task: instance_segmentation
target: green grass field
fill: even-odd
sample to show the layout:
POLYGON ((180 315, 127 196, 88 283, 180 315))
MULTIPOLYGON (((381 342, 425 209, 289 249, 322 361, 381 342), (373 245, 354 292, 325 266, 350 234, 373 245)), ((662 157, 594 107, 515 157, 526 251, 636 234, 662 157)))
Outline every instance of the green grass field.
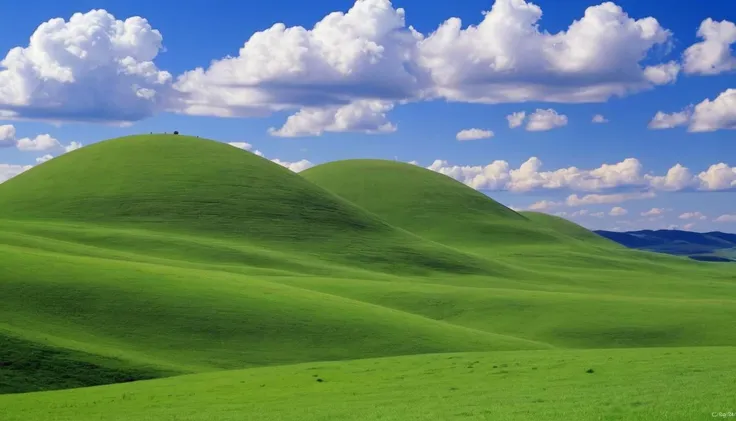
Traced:
POLYGON ((732 266, 625 249, 567 221, 547 215, 513 211, 454 180, 412 165, 384 161, 358 160, 324 164, 298 175, 255 155, 221 143, 184 136, 132 136, 98 143, 47 162, 0 185, 0 390, 1 420, 434 420, 438 419, 693 420, 736 409, 733 390, 736 355, 736 274, 732 266))

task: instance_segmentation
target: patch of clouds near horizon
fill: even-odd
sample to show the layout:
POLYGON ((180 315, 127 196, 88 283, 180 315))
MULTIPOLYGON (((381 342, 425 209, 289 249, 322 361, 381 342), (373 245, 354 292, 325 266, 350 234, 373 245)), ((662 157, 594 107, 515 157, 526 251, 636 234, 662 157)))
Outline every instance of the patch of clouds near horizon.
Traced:
POLYGON ((736 129, 736 89, 729 89, 719 94, 714 100, 706 99, 694 106, 691 105, 686 107, 681 111, 668 114, 659 110, 647 126, 651 129, 670 129, 683 126, 688 126, 688 131, 693 133, 708 132, 712 132, 720 130, 732 130, 736 129))

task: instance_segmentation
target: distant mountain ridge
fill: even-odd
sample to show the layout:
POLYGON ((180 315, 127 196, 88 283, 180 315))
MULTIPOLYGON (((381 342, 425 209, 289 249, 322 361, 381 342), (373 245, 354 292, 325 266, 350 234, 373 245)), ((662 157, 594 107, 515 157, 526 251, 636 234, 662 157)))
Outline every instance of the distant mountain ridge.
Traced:
POLYGON ((717 231, 704 233, 676 230, 644 230, 624 232, 618 232, 599 230, 595 233, 630 248, 675 255, 684 256, 703 261, 736 262, 736 234, 726 233, 717 231))

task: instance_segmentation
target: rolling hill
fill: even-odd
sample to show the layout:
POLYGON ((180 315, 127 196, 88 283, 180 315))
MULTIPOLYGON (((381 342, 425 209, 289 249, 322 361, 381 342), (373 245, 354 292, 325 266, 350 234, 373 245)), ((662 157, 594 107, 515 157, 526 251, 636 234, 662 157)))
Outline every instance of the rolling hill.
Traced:
POLYGON ((674 255, 687 256, 693 259, 707 261, 722 261, 727 262, 736 261, 736 234, 731 234, 720 232, 701 233, 677 230, 645 230, 625 232, 601 231, 595 233, 630 248, 674 255))
MULTIPOLYGON (((272 419, 326 419, 324 413, 343 419, 427 419, 408 415, 428 404, 425 417, 484 419, 482 410, 463 410, 444 374, 449 369, 470 370, 451 381, 471 383, 474 395, 493 394, 508 384, 520 384, 500 414, 512 419, 536 397, 560 404, 550 414, 572 411, 555 394, 535 387, 543 375, 509 367, 537 367, 549 376, 543 386, 606 405, 604 397, 613 392, 632 400, 640 396, 624 386, 634 379, 671 379, 685 372, 694 383, 679 386, 668 402, 677 408, 679 396, 699 385, 718 395, 719 382, 706 383, 718 367, 726 370, 736 344, 736 277, 727 267, 626 248, 562 219, 537 213, 517 213, 449 178, 418 167, 384 161, 358 160, 321 165, 298 175, 253 154, 210 140, 175 135, 145 135, 107 140, 48 161, 0 185, 0 389, 0 406, 13 408, 6 419, 83 421, 124 415, 132 420, 236 419, 262 412, 272 419), (570 364, 584 354, 599 367, 612 367, 601 380, 570 364), (390 413, 366 412, 371 401, 389 403, 390 413), (320 382, 304 376, 314 367, 331 375, 320 382), (95 388, 14 395, 25 392, 111 384, 95 388), (714 359, 709 371, 694 363, 708 354, 714 359), (446 353, 461 353, 462 367, 454 367, 446 353), (431 394, 419 393, 424 382, 432 383, 431 394), (290 412, 282 403, 293 400, 299 407, 290 412), (676 371, 662 371, 669 361, 676 371), (471 373, 478 362, 484 370, 471 373)), ((663 407, 641 402, 646 417, 663 407)), ((567 419, 589 419, 593 406, 567 419)))

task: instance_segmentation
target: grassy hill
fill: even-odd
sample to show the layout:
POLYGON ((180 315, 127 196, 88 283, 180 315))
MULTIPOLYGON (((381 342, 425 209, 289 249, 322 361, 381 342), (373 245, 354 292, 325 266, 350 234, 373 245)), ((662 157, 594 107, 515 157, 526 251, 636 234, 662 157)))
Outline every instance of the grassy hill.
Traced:
POLYGON ((669 406, 691 416, 701 409, 679 407, 677 395, 701 390, 717 368, 727 369, 736 341, 736 276, 728 268, 660 254, 630 250, 560 218, 534 213, 517 213, 447 177, 414 166, 380 161, 350 161, 319 166, 298 175, 255 155, 217 142, 182 136, 151 135, 121 138, 94 144, 46 162, 0 186, 0 394, 121 383, 125 385, 0 397, 0 407, 11 401, 10 419, 72 419, 81 421, 126 415, 132 420, 237 419, 262 411, 266 419, 439 419, 484 419, 492 414, 462 408, 467 402, 457 397, 442 373, 452 367, 444 353, 485 352, 458 357, 492 366, 500 358, 550 369, 533 373, 508 369, 487 383, 490 370, 454 379, 473 385, 473 393, 515 395, 496 413, 515 420, 533 398, 555 403, 550 414, 573 413, 569 419, 589 419, 592 409, 575 412, 553 393, 533 387, 544 378, 548 389, 618 408, 624 419, 645 419, 663 407, 640 402, 635 408, 622 403, 637 396, 628 379, 669 379, 675 390, 669 406), (592 361, 616 358, 606 378, 564 371, 587 348, 592 361), (299 374, 311 367, 328 367, 335 376, 303 385, 299 374), (689 371, 705 355, 715 355, 710 371, 689 371), (365 412, 371 402, 390 402, 390 412, 365 412), (686 376, 674 372, 653 373, 671 360, 686 376), (315 403, 320 400, 341 403, 335 412, 315 403), (603 399, 609 391, 623 397, 620 402, 603 399), (413 355, 394 360, 349 361, 413 355), (302 363, 310 366, 271 366, 302 363), (433 389, 420 389, 429 380, 433 389), (286 400, 298 406, 283 408, 286 400))

